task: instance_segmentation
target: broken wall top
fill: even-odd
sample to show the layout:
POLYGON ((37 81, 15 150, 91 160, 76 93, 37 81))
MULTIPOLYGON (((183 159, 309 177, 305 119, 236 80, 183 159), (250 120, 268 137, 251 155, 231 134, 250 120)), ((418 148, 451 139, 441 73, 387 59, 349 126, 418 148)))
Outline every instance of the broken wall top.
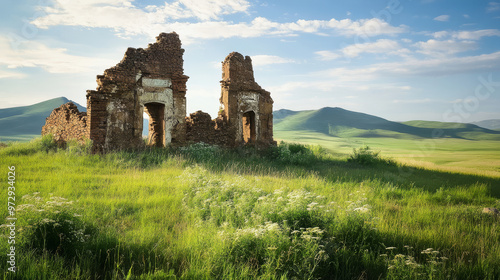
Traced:
POLYGON ((177 33, 174 32, 170 33, 162 33, 156 37, 156 42, 149 45, 146 49, 140 48, 128 48, 122 60, 115 66, 105 70, 103 75, 96 76, 98 85, 97 91, 114 93, 116 92, 133 90, 136 82, 140 77, 145 76, 149 78, 169 78, 173 80, 186 81, 189 77, 184 75, 183 68, 183 57, 184 49, 181 48, 181 42, 177 33))
POLYGON ((242 91, 253 91, 258 92, 265 95, 270 95, 268 91, 263 90, 255 81, 251 58, 248 56, 245 57, 241 54, 237 52, 231 52, 225 59, 222 63, 222 79, 221 83, 222 87, 229 90, 242 91))

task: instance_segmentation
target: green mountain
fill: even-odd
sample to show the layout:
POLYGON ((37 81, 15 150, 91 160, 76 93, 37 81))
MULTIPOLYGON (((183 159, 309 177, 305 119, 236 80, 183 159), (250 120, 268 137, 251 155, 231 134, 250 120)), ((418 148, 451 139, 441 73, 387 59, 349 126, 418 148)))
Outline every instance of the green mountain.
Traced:
POLYGON ((472 124, 474 124, 480 127, 493 130, 500 130, 500 119, 492 119, 488 120, 485 120, 477 122, 473 122, 472 124))
POLYGON ((367 114, 350 111, 340 108, 326 107, 318 110, 300 111, 289 111, 285 112, 285 116, 280 118, 274 122, 274 131, 313 131, 337 137, 384 137, 404 139, 421 138, 456 138, 474 140, 500 140, 500 132, 487 129, 471 124, 463 124, 436 122, 418 121, 414 121, 403 123, 395 122, 371 115, 367 114))
MULTIPOLYGON (((28 106, 0 109, 0 141, 24 141, 35 137, 40 136, 42 127, 45 123, 45 119, 49 116, 52 110, 70 101, 64 97, 51 99, 43 102, 28 106)), ((86 108, 76 103, 75 103, 80 111, 86 111, 86 108)))
POLYGON ((279 109, 281 110, 273 111, 273 120, 274 124, 278 123, 282 120, 289 116, 295 115, 295 114, 299 113, 298 111, 294 111, 286 109, 279 109))

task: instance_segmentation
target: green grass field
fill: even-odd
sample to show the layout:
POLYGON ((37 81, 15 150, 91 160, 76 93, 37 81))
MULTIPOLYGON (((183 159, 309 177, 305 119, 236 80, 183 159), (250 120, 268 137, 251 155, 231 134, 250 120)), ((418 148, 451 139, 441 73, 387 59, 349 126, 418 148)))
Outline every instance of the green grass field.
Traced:
MULTIPOLYGON (((3 171, 4 206, 0 211, 2 217, 7 217, 7 178, 9 166, 15 166, 16 228, 16 274, 8 272, 7 254, 0 254, 3 279, 500 279, 500 217, 481 213, 484 207, 500 207, 500 178, 496 176, 448 172, 406 166, 382 159, 368 165, 348 161, 343 152, 362 143, 337 144, 343 154, 330 154, 320 147, 283 144, 276 148, 260 152, 250 149, 225 150, 205 145, 196 145, 184 148, 121 152, 104 155, 87 155, 84 147, 73 145, 58 150, 48 138, 29 143, 13 144, 0 148, 0 160, 3 171)), ((3 224, 1 250, 8 253, 7 230, 3 224)), ((409 149, 406 143, 389 151, 395 155, 400 148, 402 154, 409 149)))
POLYGON ((392 158, 398 161, 398 162, 429 169, 472 174, 476 174, 496 177, 500 177, 500 141, 484 140, 473 140, 450 138, 442 138, 430 139, 414 138, 406 139, 402 138, 376 137, 350 137, 340 138, 312 131, 275 131, 275 139, 313 145, 320 145, 330 152, 341 156, 345 156, 351 153, 353 148, 357 148, 363 145, 366 145, 377 151, 381 151, 384 156, 392 158))

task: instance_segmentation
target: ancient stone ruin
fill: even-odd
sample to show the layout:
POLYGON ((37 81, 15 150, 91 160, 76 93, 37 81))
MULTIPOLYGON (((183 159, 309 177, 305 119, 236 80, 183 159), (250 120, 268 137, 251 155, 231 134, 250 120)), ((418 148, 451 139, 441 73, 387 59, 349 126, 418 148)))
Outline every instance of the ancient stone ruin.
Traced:
POLYGON ((69 140, 74 140, 81 143, 85 141, 88 137, 87 120, 87 116, 86 112, 79 112, 77 106, 71 102, 69 102, 52 111, 50 116, 46 120, 46 124, 42 128, 42 135, 52 134, 56 142, 65 142, 69 140))
POLYGON ((79 141, 92 140, 94 152, 104 152, 115 150, 144 147, 145 143, 142 137, 144 112, 149 115, 149 134, 146 145, 163 147, 169 144, 178 145, 201 142, 229 147, 244 145, 254 145, 260 147, 273 145, 272 107, 273 101, 269 93, 260 87, 255 81, 250 57, 234 52, 228 55, 222 65, 221 95, 220 100, 222 109, 216 119, 212 120, 209 114, 199 111, 186 116, 186 83, 189 77, 183 74, 183 50, 178 35, 174 33, 162 33, 157 37, 157 41, 144 49, 129 48, 121 62, 97 76, 98 89, 87 91, 87 113, 80 113, 74 104, 65 104, 53 111, 42 130, 42 135, 52 134, 59 143, 75 139, 79 141))

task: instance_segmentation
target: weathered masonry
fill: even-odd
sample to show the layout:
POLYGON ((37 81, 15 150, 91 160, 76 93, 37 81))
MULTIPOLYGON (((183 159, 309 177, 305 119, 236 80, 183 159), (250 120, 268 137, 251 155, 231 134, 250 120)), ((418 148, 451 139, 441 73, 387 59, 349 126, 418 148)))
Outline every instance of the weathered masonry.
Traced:
POLYGON ((57 141, 64 142, 72 139, 81 140, 90 139, 93 143, 93 152, 104 152, 123 149, 144 147, 145 143, 142 137, 144 112, 149 115, 149 134, 146 143, 151 146, 163 147, 169 144, 180 145, 197 142, 202 142, 229 147, 249 144, 259 146, 267 146, 275 144, 272 131, 272 100, 269 92, 265 91, 255 82, 250 58, 234 52, 227 56, 222 65, 223 70, 220 101, 223 109, 214 121, 207 113, 199 111, 186 118, 186 83, 189 77, 183 74, 183 52, 180 40, 176 33, 161 33, 157 38, 156 43, 151 44, 145 49, 128 48, 121 62, 97 76, 98 89, 87 91, 87 113, 81 113, 71 105, 65 104, 53 111, 42 130, 42 134, 53 134, 57 141))

